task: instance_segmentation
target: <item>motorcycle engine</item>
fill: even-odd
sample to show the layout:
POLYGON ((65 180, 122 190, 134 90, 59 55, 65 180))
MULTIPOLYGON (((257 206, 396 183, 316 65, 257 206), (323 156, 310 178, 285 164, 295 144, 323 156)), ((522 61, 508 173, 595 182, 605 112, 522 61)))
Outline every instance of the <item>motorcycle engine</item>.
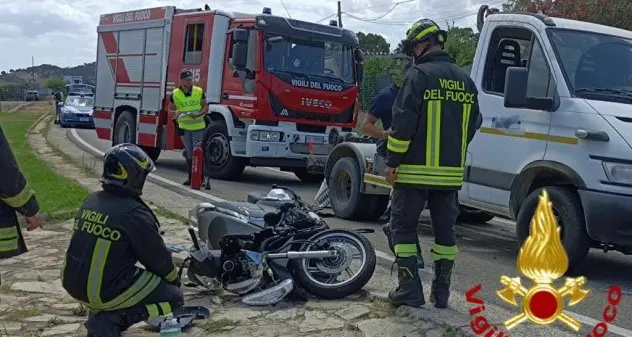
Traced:
POLYGON ((222 266, 224 272, 225 282, 230 283, 240 282, 261 275, 263 269, 261 265, 252 260, 248 255, 249 252, 242 252, 232 256, 226 256, 222 266))

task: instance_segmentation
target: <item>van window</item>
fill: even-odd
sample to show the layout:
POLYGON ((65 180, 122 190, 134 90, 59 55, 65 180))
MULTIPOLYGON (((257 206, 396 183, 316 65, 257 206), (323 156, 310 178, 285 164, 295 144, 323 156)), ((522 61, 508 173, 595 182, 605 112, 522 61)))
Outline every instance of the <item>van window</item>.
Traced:
POLYGON ((552 77, 548 66, 546 58, 539 42, 535 39, 528 64, 529 69, 527 87, 527 97, 553 97, 552 77))
POLYGON ((510 67, 522 67, 526 66, 531 47, 532 32, 526 29, 513 27, 499 27, 494 30, 488 53, 484 75, 483 88, 485 92, 503 95, 504 91, 506 70, 510 67))
POLYGON ((201 64, 202 58, 202 49, 204 33, 204 23, 195 23, 193 24, 189 24, 186 29, 185 46, 183 58, 183 63, 189 65, 197 65, 201 64))

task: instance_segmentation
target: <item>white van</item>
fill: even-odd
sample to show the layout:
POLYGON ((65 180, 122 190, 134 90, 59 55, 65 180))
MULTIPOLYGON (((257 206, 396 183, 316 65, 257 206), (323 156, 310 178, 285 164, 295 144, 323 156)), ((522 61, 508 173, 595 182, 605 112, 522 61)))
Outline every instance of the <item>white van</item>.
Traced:
POLYGON ((632 254, 632 32, 591 23, 527 14, 492 12, 488 9, 484 25, 479 15, 480 38, 471 74, 479 89, 479 100, 484 123, 470 145, 467 155, 465 183, 458 196, 462 205, 516 220, 518 237, 521 243, 526 238, 541 188, 547 189, 562 231, 562 239, 572 266, 579 265, 591 247, 632 254))

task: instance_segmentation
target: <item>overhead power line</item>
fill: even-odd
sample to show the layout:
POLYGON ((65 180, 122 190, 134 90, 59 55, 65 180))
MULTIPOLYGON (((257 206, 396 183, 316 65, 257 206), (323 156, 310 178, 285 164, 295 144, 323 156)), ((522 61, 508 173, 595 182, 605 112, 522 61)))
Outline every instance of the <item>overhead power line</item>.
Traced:
POLYGON ((280 0, 281 3, 289 18, 291 19, 291 16, 288 10, 288 9, 285 4, 283 0, 280 0))
MULTIPOLYGON (((372 18, 364 18, 349 14, 345 12, 345 15, 350 18, 358 21, 381 25, 392 26, 405 26, 410 24, 410 22, 419 19, 420 14, 428 13, 428 10, 422 10, 405 14, 409 15, 413 15, 413 17, 407 18, 402 18, 399 20, 383 20, 379 21, 372 18)), ((448 11, 437 13, 429 18, 437 22, 456 20, 478 14, 478 9, 464 11, 460 9, 456 10, 448 11)), ((490 6, 494 6, 504 3, 502 2, 489 4, 490 6)), ((386 16, 384 15, 380 17, 386 16)))

